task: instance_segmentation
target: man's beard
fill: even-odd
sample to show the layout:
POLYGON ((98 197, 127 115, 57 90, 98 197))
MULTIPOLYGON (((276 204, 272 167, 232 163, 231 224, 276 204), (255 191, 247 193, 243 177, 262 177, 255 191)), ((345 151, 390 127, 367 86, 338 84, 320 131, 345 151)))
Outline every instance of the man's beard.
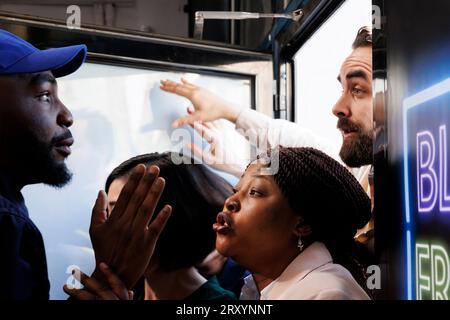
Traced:
POLYGON ((43 183, 52 187, 61 188, 70 182, 72 177, 72 173, 68 169, 66 165, 63 161, 60 162, 55 159, 52 152, 56 142, 64 139, 62 136, 54 137, 50 143, 45 143, 43 142, 33 135, 30 135, 26 144, 28 146, 25 149, 27 154, 20 157, 25 160, 25 165, 31 169, 31 173, 27 171, 33 183, 43 183))
POLYGON ((353 168, 357 168, 365 165, 369 165, 373 164, 373 141, 372 134, 364 133, 362 129, 345 118, 340 118, 338 122, 337 128, 343 130, 351 131, 355 132, 356 136, 354 139, 350 139, 344 140, 340 152, 340 156, 344 163, 348 166, 353 168))

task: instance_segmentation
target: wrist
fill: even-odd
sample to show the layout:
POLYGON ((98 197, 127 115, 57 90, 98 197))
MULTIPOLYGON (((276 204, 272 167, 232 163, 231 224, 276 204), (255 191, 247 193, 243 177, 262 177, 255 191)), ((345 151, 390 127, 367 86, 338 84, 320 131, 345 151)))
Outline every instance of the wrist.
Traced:
POLYGON ((233 123, 236 123, 241 111, 241 109, 233 105, 229 104, 224 106, 224 116, 223 118, 233 123))

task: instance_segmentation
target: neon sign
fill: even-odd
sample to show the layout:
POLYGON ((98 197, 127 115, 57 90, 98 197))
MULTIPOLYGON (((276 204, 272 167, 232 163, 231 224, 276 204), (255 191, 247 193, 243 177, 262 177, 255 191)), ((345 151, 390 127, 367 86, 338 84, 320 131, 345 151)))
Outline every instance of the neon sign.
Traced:
POLYGON ((442 245, 422 243, 417 242, 415 251, 416 261, 416 296, 418 300, 430 299, 435 300, 449 300, 450 275, 449 277, 450 267, 449 256, 445 248, 442 245))
POLYGON ((439 212, 450 212, 450 195, 448 194, 447 179, 447 130, 446 125, 439 126, 439 157, 436 156, 436 144, 433 134, 429 131, 424 131, 417 134, 417 143, 416 147, 417 153, 417 163, 418 211, 422 213, 430 212, 434 209, 439 197, 439 212), (438 165, 439 171, 435 170, 438 165), (435 163, 438 158, 438 164, 435 163))
POLYGON ((450 265, 449 258, 450 240, 448 235, 450 230, 450 190, 448 175, 448 140, 447 135, 450 129, 450 78, 404 100, 403 109, 403 151, 405 206, 406 238, 406 251, 407 263, 406 267, 407 287, 406 298, 411 299, 427 299, 448 300, 450 296, 450 265))

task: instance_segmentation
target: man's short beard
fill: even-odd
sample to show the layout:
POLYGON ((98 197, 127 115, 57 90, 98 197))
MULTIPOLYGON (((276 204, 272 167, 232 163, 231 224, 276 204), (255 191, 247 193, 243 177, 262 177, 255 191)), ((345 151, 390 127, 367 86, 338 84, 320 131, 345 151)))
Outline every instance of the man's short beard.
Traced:
MULTIPOLYGON (((42 183, 52 186, 56 188, 62 188, 70 182, 72 178, 72 174, 69 170, 64 162, 59 163, 52 157, 51 148, 48 152, 47 148, 47 158, 45 161, 45 165, 42 166, 43 170, 41 171, 42 183)), ((44 154, 41 155, 44 156, 44 154)))
POLYGON ((353 168, 357 168, 365 165, 369 165, 373 164, 373 140, 371 135, 365 134, 359 132, 357 138, 353 139, 344 140, 343 144, 340 151, 340 156, 344 163, 348 166, 353 168))
POLYGON ((33 183, 43 183, 52 187, 61 188, 70 182, 72 178, 72 174, 68 169, 64 162, 57 162, 52 153, 53 147, 52 143, 47 144, 34 137, 28 140, 28 141, 27 155, 23 157, 26 162, 26 166, 30 168, 31 172, 27 171, 33 183))

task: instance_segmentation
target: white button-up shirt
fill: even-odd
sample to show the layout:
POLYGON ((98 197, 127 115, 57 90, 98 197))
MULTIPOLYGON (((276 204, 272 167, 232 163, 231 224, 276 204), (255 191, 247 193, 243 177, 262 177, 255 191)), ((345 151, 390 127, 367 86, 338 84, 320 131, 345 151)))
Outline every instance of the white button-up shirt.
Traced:
MULTIPOLYGON (((246 135, 247 139, 250 137, 255 141, 260 141, 267 142, 271 149, 280 145, 286 147, 311 147, 320 150, 344 165, 339 155, 340 147, 319 136, 310 130, 301 126, 296 123, 281 119, 273 119, 262 113, 249 109, 243 109, 240 114, 236 122, 236 129, 241 133, 246 135)), ((349 168, 358 181, 365 187, 368 174, 370 170, 370 166, 364 166, 360 168, 349 168)), ((267 145, 263 142, 263 146, 267 145)))

